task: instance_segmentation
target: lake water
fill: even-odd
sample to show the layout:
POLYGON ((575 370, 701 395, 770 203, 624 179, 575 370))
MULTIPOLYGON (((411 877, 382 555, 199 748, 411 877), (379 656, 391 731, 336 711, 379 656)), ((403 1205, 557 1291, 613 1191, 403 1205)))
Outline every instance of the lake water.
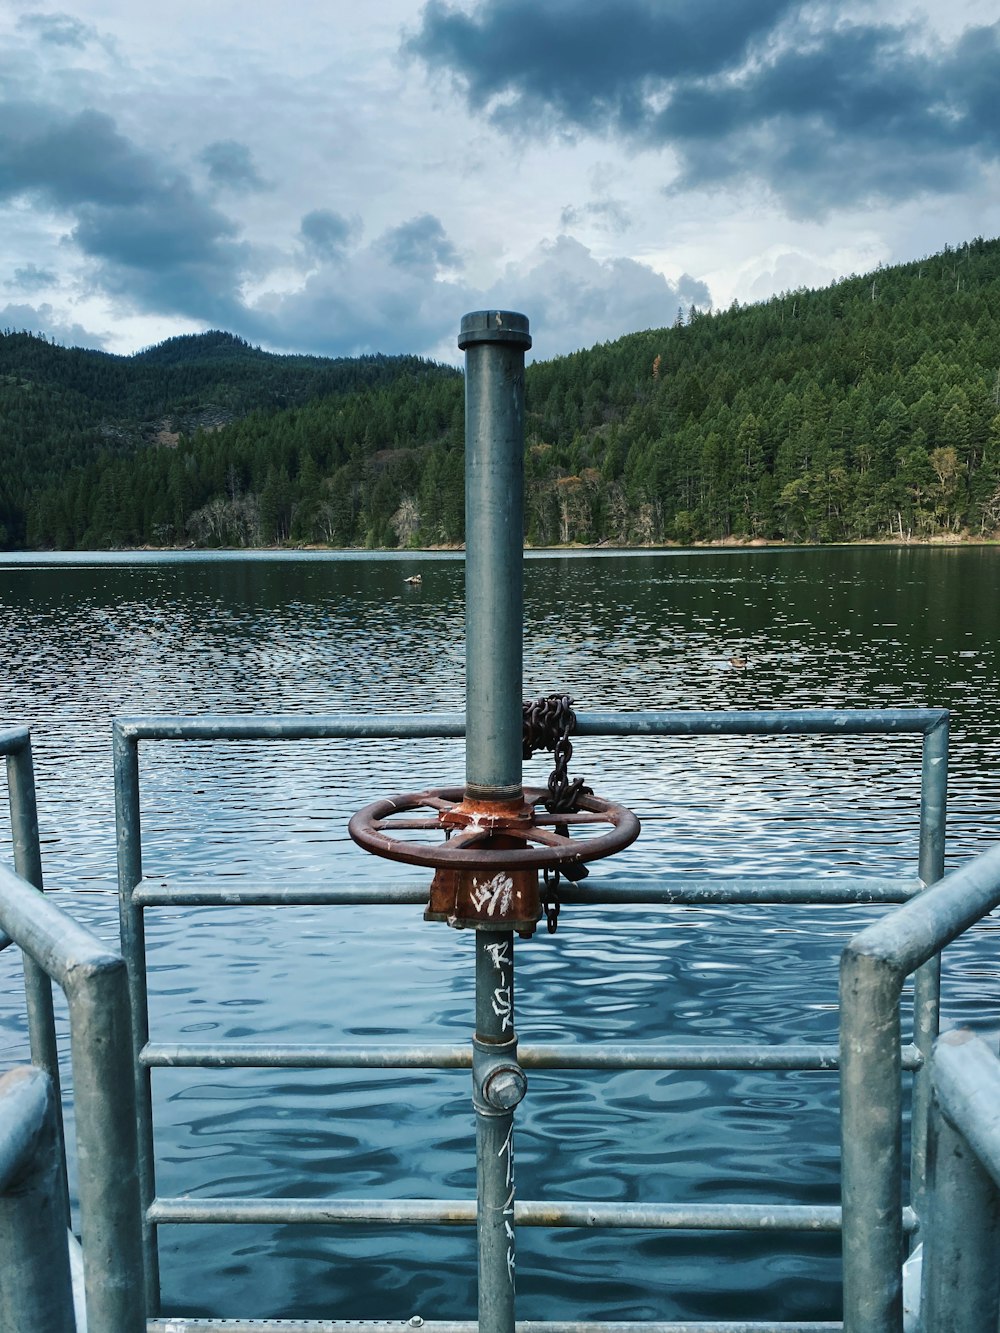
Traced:
MULTIPOLYGON (((118 938, 110 719, 132 713, 450 711, 464 706, 463 563, 456 555, 184 555, 0 556, 1 722, 32 725, 46 879, 65 907, 105 939, 118 938)), ((943 706, 953 710, 948 865, 958 865, 1000 834, 1000 548, 972 547, 532 555, 526 562, 525 695, 568 690, 580 709, 943 706)), ((592 874, 901 873, 916 868, 918 738, 579 740, 570 770, 641 815, 640 841, 592 874)), ((880 909, 565 909, 558 934, 518 944, 518 1033, 527 1040, 836 1040, 836 960, 844 941, 880 909)), ((472 938, 422 921, 418 909, 217 909, 148 913, 152 1036, 159 1040, 466 1041, 473 1018, 472 938)), ((836 1074, 577 1073, 535 1073, 516 1129, 519 1197, 583 1200, 837 1202, 836 1074)), ((158 1186, 161 1194, 467 1198, 474 1193, 474 1132, 467 1072, 156 1071, 154 1077, 158 1186)), ((462 781, 461 743, 369 741, 263 745, 149 744, 141 748, 145 874, 161 883, 367 880, 425 875, 364 856, 346 836, 348 815, 381 793, 462 781)), ((165 1311, 223 1317, 475 1318, 474 1234, 466 1229, 179 1227, 161 1231, 165 1311)), ((832 1239, 529 1229, 518 1234, 519 1315, 528 1318, 836 1318, 839 1308, 837 1245, 832 1239)), ((945 967, 945 1020, 996 1026, 996 921, 953 949, 945 967)), ((0 955, 0 1064, 24 1058, 20 969, 11 949, 0 955)), ((545 777, 544 757, 526 766, 526 780, 545 777)))

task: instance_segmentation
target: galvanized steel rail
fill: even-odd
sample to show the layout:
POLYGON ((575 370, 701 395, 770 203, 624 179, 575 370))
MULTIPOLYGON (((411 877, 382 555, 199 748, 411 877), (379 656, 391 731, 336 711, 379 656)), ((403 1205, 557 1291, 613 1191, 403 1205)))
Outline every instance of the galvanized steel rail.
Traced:
POLYGON ((65 1201, 62 1144, 59 1132, 59 1112, 50 1078, 40 1069, 28 1066, 11 1070, 0 1078, 0 1262, 0 1329, 29 1333, 77 1333, 67 1242, 69 1219, 65 1201))
POLYGON ((936 1044, 933 1057, 930 1172, 927 1215, 923 1231, 921 1333, 974 1333, 1000 1325, 1000 1062, 995 1051, 967 1030, 944 1033, 936 1044))
POLYGON ((29 959, 62 987, 68 999, 74 1084, 74 1114, 79 1164, 79 1189, 88 1333, 139 1333, 146 1325, 142 1286, 143 1256, 139 1241, 140 1199, 136 1169, 136 1128, 127 979, 123 955, 103 944, 57 908, 48 897, 19 876, 0 865, 0 925, 29 959))
MULTIPOLYGON (((473 1059, 467 1046, 353 1047, 348 1045, 166 1044, 149 1040, 144 955, 144 912, 155 906, 338 904, 424 904, 426 887, 408 882, 368 887, 311 887, 192 885, 168 888, 142 880, 139 810, 139 743, 146 741, 358 740, 387 738, 434 739, 464 736, 463 714, 403 715, 136 717, 115 721, 114 736, 123 943, 130 961, 140 1142, 145 1208, 150 1314, 158 1310, 155 1240, 157 1226, 178 1221, 258 1220, 266 1216, 282 1221, 333 1220, 343 1209, 353 1222, 367 1209, 372 1221, 384 1215, 380 1201, 316 1200, 179 1200, 156 1198, 149 1071, 165 1067, 320 1067, 469 1068, 473 1059)), ((580 735, 683 737, 703 736, 916 734, 923 738, 918 875, 898 878, 745 877, 588 880, 560 887, 565 902, 603 905, 729 903, 906 903, 942 874, 948 721, 945 710, 805 710, 750 713, 715 713, 674 710, 578 714, 577 731, 580 735)), ((594 1043, 538 1046, 521 1045, 517 1059, 524 1068, 838 1069, 840 1052, 832 1046, 633 1043, 608 1047, 594 1043)), ((545 1224, 694 1227, 710 1217, 714 1228, 840 1229, 841 1209, 804 1210, 795 1206, 706 1205, 706 1210, 664 1206, 646 1212, 660 1220, 636 1223, 634 1211, 573 1204, 544 1204, 567 1221, 545 1224)), ((899 1068, 916 1070, 919 1081, 937 1029, 937 973, 933 963, 918 983, 914 1044, 898 1046, 899 1068)), ((448 1207, 450 1221, 472 1223, 475 1201, 457 1201, 452 1205, 416 1200, 393 1207, 416 1209, 410 1220, 430 1220, 427 1209, 448 1207)), ((533 1225, 543 1204, 516 1203, 515 1223, 533 1225)), ((900 1204, 897 1225, 900 1237, 914 1232, 917 1217, 900 1204)), ((922 1173, 923 1135, 915 1112, 914 1169, 922 1173)), ((782 1323, 757 1328, 838 1327, 782 1323)), ((246 1326, 261 1329, 272 1325, 251 1321, 246 1326)), ((714 1327, 678 1323, 677 1328, 714 1327)))
MULTIPOLYGON (((203 1331, 222 1330, 226 1333, 479 1333, 476 1321, 435 1321, 416 1317, 406 1320, 284 1320, 204 1319, 176 1317, 168 1319, 151 1319, 147 1324, 148 1333, 199 1333, 203 1331)), ((841 1333, 843 1326, 840 1321, 771 1322, 743 1321, 704 1322, 700 1321, 548 1321, 516 1320, 514 1333, 841 1333)))
MULTIPOLYGON (((0 755, 5 756, 15 873, 39 890, 43 890, 43 882, 30 730, 23 726, 0 731, 0 755)), ((57 1107, 60 1099, 60 1080, 51 983, 44 971, 30 956, 24 956, 23 962, 30 1048, 33 1063, 47 1073, 52 1082, 57 1107)), ((0 950, 12 943, 10 936, 0 929, 0 950)), ((57 1131, 62 1142, 62 1127, 60 1116, 57 1131)))
MULTIPOLYGON (((844 1213, 844 1289, 846 1333, 898 1333, 902 1326, 901 1266, 904 1250, 901 1222, 902 1169, 899 1000, 905 979, 1000 904, 1000 850, 997 846, 857 935, 843 953, 841 968, 842 1193, 844 1213)), ((922 1201, 915 1204, 921 1216, 925 1210, 922 1201)))

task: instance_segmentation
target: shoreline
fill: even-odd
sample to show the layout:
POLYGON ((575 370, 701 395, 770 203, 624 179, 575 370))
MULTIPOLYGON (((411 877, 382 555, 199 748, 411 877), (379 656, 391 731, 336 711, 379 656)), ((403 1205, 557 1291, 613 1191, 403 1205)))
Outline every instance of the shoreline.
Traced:
MULTIPOLYGON (((747 540, 728 538, 698 542, 619 546, 609 541, 593 544, 569 543, 552 546, 524 545, 524 553, 611 553, 630 554, 691 551, 818 550, 863 548, 972 547, 1000 545, 1000 535, 984 536, 959 535, 946 537, 862 539, 838 542, 792 542, 781 539, 756 538, 747 540)), ((202 546, 187 543, 161 546, 146 544, 133 546, 81 548, 14 548, 0 551, 0 561, 6 555, 29 555, 119 553, 290 553, 344 553, 419 557, 424 554, 459 553, 465 550, 464 544, 434 544, 417 547, 334 546, 320 543, 285 543, 255 546, 202 546)))

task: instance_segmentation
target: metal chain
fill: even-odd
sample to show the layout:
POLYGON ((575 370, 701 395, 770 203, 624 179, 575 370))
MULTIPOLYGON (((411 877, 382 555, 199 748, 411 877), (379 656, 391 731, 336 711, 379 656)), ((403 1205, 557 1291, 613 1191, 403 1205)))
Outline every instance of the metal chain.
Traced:
MULTIPOLYGON (((554 694, 523 702, 523 758, 528 759, 537 751, 551 751, 554 756, 554 766, 546 784, 549 794, 544 807, 551 813, 571 813, 577 811, 579 796, 593 793, 582 778, 569 779, 568 765, 574 751, 568 737, 577 723, 572 698, 564 694, 554 694)), ((543 903, 549 934, 555 933, 561 906, 558 891, 560 876, 575 881, 585 878, 589 872, 585 866, 577 864, 544 869, 543 878, 543 903)), ((569 826, 556 824, 555 831, 562 836, 569 837, 569 826)))

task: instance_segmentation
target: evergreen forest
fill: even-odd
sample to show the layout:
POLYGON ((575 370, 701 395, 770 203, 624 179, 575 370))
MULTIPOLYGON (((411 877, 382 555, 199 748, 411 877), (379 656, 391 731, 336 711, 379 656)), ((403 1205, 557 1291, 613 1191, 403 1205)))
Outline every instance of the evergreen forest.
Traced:
MULTIPOLYGON (((525 539, 534 546, 573 543, 621 545, 762 540, 808 542, 996 536, 1000 527, 1000 240, 977 239, 927 258, 712 314, 693 309, 667 329, 636 333, 585 351, 528 366, 525 539)), ((247 546, 295 543, 382 548, 459 544, 463 537, 463 380, 458 370, 412 357, 369 357, 353 360, 275 356, 222 332, 174 339, 131 357, 60 348, 28 333, 0 334, 0 546, 71 549, 148 545, 247 546)))

